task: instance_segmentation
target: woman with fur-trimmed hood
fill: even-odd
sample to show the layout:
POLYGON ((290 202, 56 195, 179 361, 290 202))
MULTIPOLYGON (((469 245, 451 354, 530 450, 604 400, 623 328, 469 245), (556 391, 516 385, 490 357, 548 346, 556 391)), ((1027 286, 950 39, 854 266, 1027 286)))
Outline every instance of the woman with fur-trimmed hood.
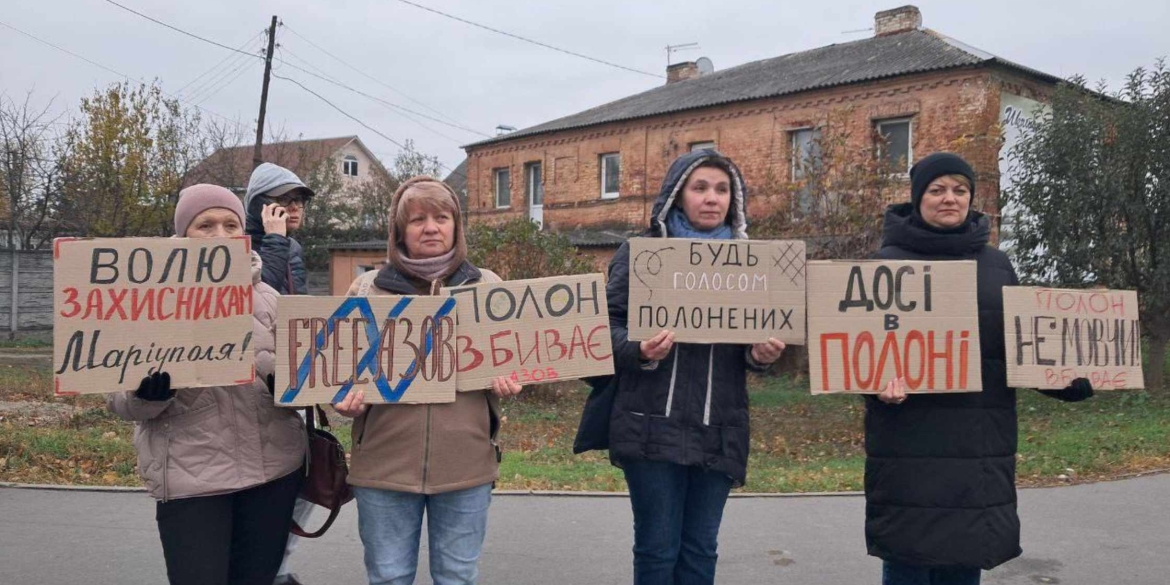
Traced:
MULTIPOLYGON (((627 329, 630 249, 628 242, 619 249, 610 265, 607 292, 617 388, 611 420, 609 445, 611 461, 624 470, 634 514, 634 584, 714 583, 717 537, 724 505, 732 487, 745 483, 749 447, 748 402, 746 384, 746 368, 763 369, 778 359, 785 345, 776 339, 753 345, 674 343, 674 333, 666 329, 648 341, 629 341, 627 329)), ((741 173, 731 160, 710 149, 687 153, 672 163, 652 211, 651 226, 643 235, 663 238, 746 239, 746 191, 741 173)))

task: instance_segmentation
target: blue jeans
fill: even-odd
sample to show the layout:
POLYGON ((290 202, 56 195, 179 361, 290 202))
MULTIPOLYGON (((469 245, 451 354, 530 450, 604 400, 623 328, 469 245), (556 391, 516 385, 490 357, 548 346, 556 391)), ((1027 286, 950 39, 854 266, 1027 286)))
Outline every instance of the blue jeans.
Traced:
POLYGON ((478 561, 484 540, 491 495, 491 483, 481 486, 447 493, 428 495, 358 487, 353 488, 358 507, 359 533, 364 546, 364 559, 370 585, 408 585, 413 584, 417 569, 422 520, 426 511, 431 578, 435 585, 461 585, 474 584, 478 576, 478 561))
POLYGON ((725 504, 732 485, 732 479, 724 474, 706 471, 699 467, 647 460, 622 460, 622 464, 629 489, 634 518, 634 585, 708 585, 714 583, 717 554, 717 537, 725 504))
POLYGON ((928 567, 909 565, 885 560, 883 564, 883 585, 979 585, 982 571, 978 568, 964 567, 928 567))

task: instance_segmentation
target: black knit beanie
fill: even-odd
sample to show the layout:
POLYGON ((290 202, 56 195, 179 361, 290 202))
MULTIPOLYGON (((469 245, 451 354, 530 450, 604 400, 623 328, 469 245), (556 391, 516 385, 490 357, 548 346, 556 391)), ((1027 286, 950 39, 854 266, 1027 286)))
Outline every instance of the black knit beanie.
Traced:
POLYGON ((972 208, 975 194, 975 174, 971 166, 959 156, 948 152, 940 152, 929 155, 914 164, 910 171, 913 209, 918 212, 922 199, 930 183, 941 176, 955 174, 965 176, 970 182, 971 186, 970 193, 972 208))

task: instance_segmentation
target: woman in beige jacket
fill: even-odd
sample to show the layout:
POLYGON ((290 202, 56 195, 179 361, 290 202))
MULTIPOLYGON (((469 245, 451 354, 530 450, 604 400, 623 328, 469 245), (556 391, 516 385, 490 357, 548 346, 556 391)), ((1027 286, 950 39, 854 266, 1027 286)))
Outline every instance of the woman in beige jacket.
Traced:
MULTIPOLYGON (((251 345, 255 348, 256 376, 254 383, 228 387, 171 389, 169 374, 157 371, 143 380, 138 390, 109 395, 108 408, 123 418, 136 422, 135 440, 139 471, 151 495, 158 500, 156 514, 169 580, 173 584, 211 585, 242 584, 271 585, 281 561, 290 526, 293 505, 301 483, 306 439, 303 423, 294 411, 275 408, 267 378, 274 369, 276 291, 260 281, 261 267, 259 256, 252 252, 254 327, 251 345)), ((244 211, 238 197, 222 187, 203 184, 183 189, 175 213, 176 236, 200 238, 242 235, 244 211)))
MULTIPOLYGON (((365 551, 365 563, 370 584, 409 585, 416 575, 421 525, 425 510, 428 522, 430 569, 434 585, 472 584, 477 580, 477 565, 485 533, 492 484, 498 477, 499 452, 495 441, 499 423, 497 398, 519 394, 521 386, 502 376, 494 381, 493 391, 459 392, 454 403, 427 405, 363 405, 363 392, 352 393, 334 407, 343 415, 356 418, 352 429, 353 447, 349 477, 358 503, 359 529, 365 551)), ((497 275, 467 263, 467 246, 460 223, 459 202, 452 189, 430 177, 416 177, 405 182, 394 195, 389 212, 388 264, 379 271, 363 274, 350 286, 349 296, 437 294, 439 287, 501 281, 497 275)))

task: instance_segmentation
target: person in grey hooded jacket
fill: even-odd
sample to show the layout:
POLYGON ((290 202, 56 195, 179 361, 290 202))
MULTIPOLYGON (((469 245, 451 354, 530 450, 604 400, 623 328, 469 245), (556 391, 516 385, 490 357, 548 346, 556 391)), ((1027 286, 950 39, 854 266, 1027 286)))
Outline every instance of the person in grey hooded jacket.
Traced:
POLYGON ((283 295, 294 294, 307 294, 307 274, 301 245, 289 234, 303 226, 308 202, 315 194, 292 171, 271 163, 263 163, 254 170, 249 181, 244 202, 246 213, 246 232, 252 239, 253 247, 260 255, 263 262, 262 280, 283 295))

